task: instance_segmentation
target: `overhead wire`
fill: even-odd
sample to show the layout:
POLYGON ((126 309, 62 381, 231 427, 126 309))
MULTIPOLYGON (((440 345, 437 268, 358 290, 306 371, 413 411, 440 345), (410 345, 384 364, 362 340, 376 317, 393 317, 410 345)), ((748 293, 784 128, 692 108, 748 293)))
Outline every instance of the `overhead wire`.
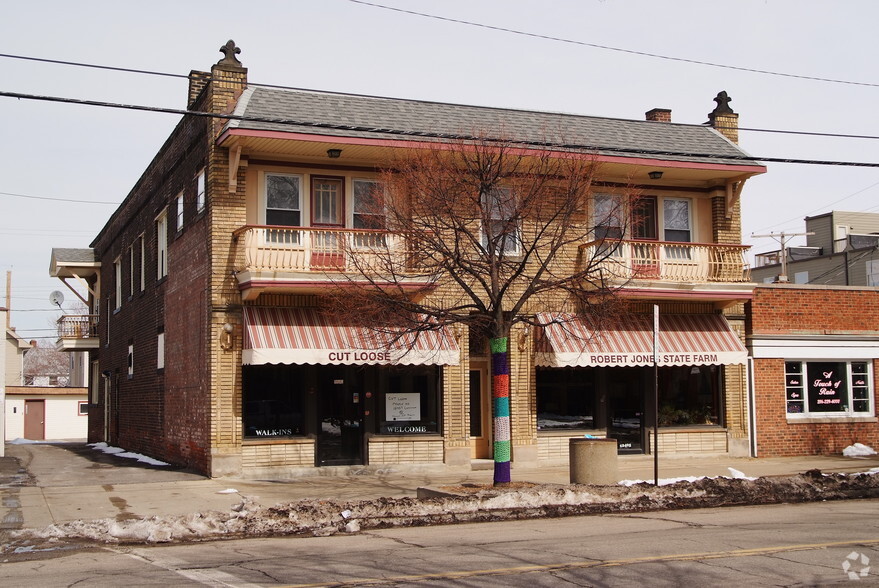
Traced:
MULTIPOLYGON (((508 142, 508 139, 495 139, 460 133, 447 133, 398 129, 271 117, 261 117, 211 112, 196 111, 185 109, 127 104, 52 96, 35 95, 16 92, 0 91, 0 97, 6 97, 22 99, 109 108, 241 121, 269 123, 290 126, 363 132, 401 136, 453 140, 478 140, 508 142)), ((688 157, 760 163, 782 163, 833 166, 879 168, 879 162, 856 162, 774 157, 757 157, 742 154, 738 155, 652 149, 632 148, 547 141, 514 140, 513 143, 530 147, 607 152, 612 153, 682 157, 688 157)))
POLYGON ((352 3, 431 19, 534 38, 559 42, 645 57, 745 72, 821 82, 871 87, 879 87, 879 83, 862 82, 796 74, 717 63, 694 59, 677 57, 642 51, 621 48, 570 39, 481 23, 399 8, 362 0, 347 0, 352 3))

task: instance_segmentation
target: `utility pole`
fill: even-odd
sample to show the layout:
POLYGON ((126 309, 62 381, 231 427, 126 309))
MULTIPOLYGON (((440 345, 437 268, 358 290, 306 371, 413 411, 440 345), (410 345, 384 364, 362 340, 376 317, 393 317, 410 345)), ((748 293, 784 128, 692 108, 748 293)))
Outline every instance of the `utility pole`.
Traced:
POLYGON ((11 278, 12 274, 11 270, 7 270, 6 275, 6 307, 7 311, 6 316, 6 324, 5 326, 8 331, 11 325, 11 278))
POLYGON ((786 244, 791 238, 799 236, 810 236, 815 234, 814 232, 794 233, 787 233, 783 231, 779 233, 772 233, 764 235, 759 235, 751 234, 751 238, 771 238, 775 240, 780 244, 781 250, 781 273, 778 277, 778 282, 783 283, 788 283, 787 268, 787 249, 786 244))

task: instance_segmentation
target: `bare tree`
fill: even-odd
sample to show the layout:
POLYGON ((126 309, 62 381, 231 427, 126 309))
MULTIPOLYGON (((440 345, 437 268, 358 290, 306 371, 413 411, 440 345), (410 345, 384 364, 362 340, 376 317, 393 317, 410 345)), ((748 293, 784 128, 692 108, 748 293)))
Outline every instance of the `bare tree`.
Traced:
MULTIPOLYGON (((526 149, 512 141, 480 139, 407 152, 392 161, 373 194, 360 197, 355 207, 363 228, 376 229, 356 236, 348 243, 348 256, 357 269, 329 300, 336 313, 346 314, 346 318, 402 338, 453 325, 466 325, 476 337, 489 340, 492 357, 495 485, 510 483, 509 336, 516 323, 543 327, 536 313, 549 309, 601 318, 614 311, 614 288, 608 280, 618 266, 620 246, 635 193, 629 186, 604 187, 596 194, 598 166, 593 155, 526 149), (598 307, 601 312, 583 312, 598 307)), ((569 320, 560 312, 551 321, 569 320)))

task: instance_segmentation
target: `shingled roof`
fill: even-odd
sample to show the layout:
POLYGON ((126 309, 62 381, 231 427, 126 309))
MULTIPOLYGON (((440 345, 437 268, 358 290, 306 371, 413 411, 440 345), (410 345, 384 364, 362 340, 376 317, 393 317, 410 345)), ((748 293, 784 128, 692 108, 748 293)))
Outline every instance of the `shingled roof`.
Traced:
POLYGON ((733 165, 759 165, 737 146, 711 127, 705 126, 596 117, 557 113, 483 107, 335 93, 250 87, 240 97, 235 113, 246 120, 231 120, 227 128, 384 140, 437 141, 489 135, 502 135, 506 139, 541 145, 549 143, 554 146, 618 156, 733 165))

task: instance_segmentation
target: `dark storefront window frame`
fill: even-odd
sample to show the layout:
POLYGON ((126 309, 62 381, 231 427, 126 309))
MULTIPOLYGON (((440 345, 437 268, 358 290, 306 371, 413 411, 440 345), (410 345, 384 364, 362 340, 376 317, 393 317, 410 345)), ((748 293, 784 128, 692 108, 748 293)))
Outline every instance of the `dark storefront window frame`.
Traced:
POLYGON ((299 381, 301 385, 295 389, 286 384, 282 388, 275 388, 275 394, 270 396, 265 388, 265 381, 269 379, 267 374, 263 374, 263 381, 259 386, 252 382, 260 371, 264 372, 273 371, 277 373, 283 371, 294 372, 304 366, 267 364, 265 365, 243 366, 242 381, 242 427, 244 440, 273 440, 306 437, 307 428, 305 378, 295 378, 288 374, 286 382, 299 381), (289 422, 284 422, 283 414, 291 415, 289 422), (275 410, 278 406, 290 410, 286 412, 275 410), (293 415, 298 414, 298 421, 293 415), (258 410, 252 410, 258 406, 258 410))
POLYGON ((587 431, 596 430, 597 402, 594 380, 587 383, 587 379, 581 375, 578 379, 578 372, 593 368, 539 368, 535 378, 536 386, 536 415, 538 432, 555 431, 587 431), (571 390, 579 385, 584 388, 580 411, 573 408, 577 403, 576 392, 572 394, 571 390), (555 387, 556 398, 547 398, 546 387, 555 387), (547 404, 556 407, 551 410, 546 409, 547 404), (547 381, 547 375, 552 379, 559 378, 554 381, 547 381), (571 414, 576 412, 580 413, 591 412, 591 414, 571 414), (591 386, 592 390, 585 390, 591 386))
POLYGON ((375 406, 376 414, 376 435, 385 436, 418 435, 438 435, 442 433, 443 395, 443 366, 423 365, 421 366, 387 366, 381 374, 375 406), (402 396, 407 395, 418 394, 418 405, 421 417, 417 420, 388 420, 388 393, 401 396, 397 409, 402 413, 412 409, 413 404, 402 396))

